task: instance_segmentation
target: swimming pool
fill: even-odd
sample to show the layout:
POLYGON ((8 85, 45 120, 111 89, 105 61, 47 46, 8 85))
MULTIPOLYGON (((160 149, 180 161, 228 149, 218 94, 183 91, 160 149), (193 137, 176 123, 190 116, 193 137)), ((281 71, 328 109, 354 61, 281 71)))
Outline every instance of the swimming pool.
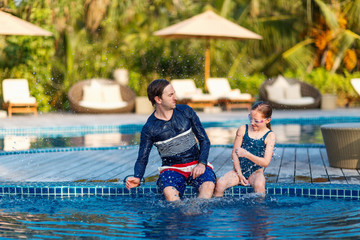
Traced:
MULTIPOLYGON (((359 185, 314 184, 300 185, 267 184, 267 195, 264 200, 253 194, 250 187, 235 187, 227 190, 225 198, 200 201, 193 198, 192 188, 187 189, 187 195, 183 201, 188 205, 167 203, 158 194, 155 184, 147 183, 140 187, 127 192, 122 183, 59 183, 0 183, 0 214, 3 224, 0 237, 48 239, 55 238, 132 239, 136 238, 155 239, 163 238, 196 239, 211 238, 256 239, 307 239, 320 238, 355 239, 360 235, 359 224, 360 220, 359 207, 360 192, 359 185)), ((59 136, 65 133, 71 135, 80 133, 80 139, 85 134, 120 134, 136 140, 136 135, 141 128, 141 125, 125 125, 121 126, 101 126, 62 128, 41 128, 5 130, 6 134, 21 136, 59 136)), ((328 118, 324 121, 317 119, 302 119, 301 123, 317 124, 319 125, 335 121, 360 121, 355 118, 328 118)), ((246 120, 217 123, 204 123, 206 129, 220 126, 224 128, 237 127, 246 120)), ((281 124, 288 125, 298 124, 300 120, 284 120, 281 124)), ((74 149, 74 144, 70 143, 69 148, 74 149)), ((274 129, 278 124, 275 120, 273 124, 274 129)))
MULTIPOLYGON (((142 124, 127 124, 124 125, 86 126, 60 127, 22 128, 0 129, 0 150, 9 151, 50 148, 69 147, 106 147, 135 145, 139 144, 142 124)), ((320 126, 324 124, 343 122, 360 122, 360 117, 347 117, 324 117, 290 118, 272 119, 272 129, 277 134, 277 144, 323 144, 320 126)), ((237 129, 240 125, 249 123, 247 119, 242 119, 235 121, 213 122, 204 122, 203 124, 209 136, 212 145, 221 145, 232 144, 237 129)))
POLYGON ((187 196, 179 203, 168 203, 159 195, 154 195, 157 189, 151 184, 129 192, 120 185, 113 184, 93 186, 66 184, 58 191, 59 185, 31 185, 27 184, 13 185, 0 186, 0 205, 1 209, 0 218, 3 223, 0 237, 47 239, 51 238, 134 239, 193 239, 216 238, 245 239, 356 239, 360 233, 360 221, 359 186, 313 185, 291 185, 271 184, 267 186, 267 194, 265 198, 253 194, 251 188, 245 187, 236 187, 228 190, 224 198, 205 200, 199 200, 193 197, 192 189, 187 189, 187 196))

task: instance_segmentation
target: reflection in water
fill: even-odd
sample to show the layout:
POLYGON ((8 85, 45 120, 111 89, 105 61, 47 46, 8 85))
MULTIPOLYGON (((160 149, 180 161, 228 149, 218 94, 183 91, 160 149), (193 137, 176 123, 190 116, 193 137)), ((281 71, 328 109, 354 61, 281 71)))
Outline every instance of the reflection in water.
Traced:
POLYGON ((249 194, 242 197, 229 197, 201 200, 194 198, 185 198, 181 202, 173 203, 166 202, 162 197, 149 196, 136 198, 128 197, 97 197, 63 198, 13 197, 9 196, 0 198, 0 238, 27 238, 46 239, 50 238, 71 239, 83 239, 88 238, 99 239, 110 238, 115 239, 120 238, 131 239, 135 238, 154 239, 192 239, 215 238, 258 239, 271 239, 275 238, 290 239, 311 239, 318 236, 324 239, 336 238, 341 239, 357 239, 360 233, 360 207, 357 200, 351 201, 343 200, 306 198, 279 196, 267 196, 262 198, 255 194, 249 194))
MULTIPOLYGON (((128 133, 117 132, 103 133, 83 133, 79 132, 65 133, 62 135, 58 134, 53 136, 49 135, 45 136, 19 136, 7 135, 2 139, 0 139, 0 144, 4 151, 26 150, 30 149, 49 148, 72 147, 108 147, 115 146, 138 145, 140 141, 140 133, 136 131, 128 133)), ((272 128, 277 137, 277 143, 314 143, 323 144, 321 130, 319 125, 307 125, 291 124, 279 125, 273 124, 272 128)), ((234 138, 237 130, 239 126, 232 127, 209 127, 205 128, 212 145, 218 145, 233 144, 234 138)))

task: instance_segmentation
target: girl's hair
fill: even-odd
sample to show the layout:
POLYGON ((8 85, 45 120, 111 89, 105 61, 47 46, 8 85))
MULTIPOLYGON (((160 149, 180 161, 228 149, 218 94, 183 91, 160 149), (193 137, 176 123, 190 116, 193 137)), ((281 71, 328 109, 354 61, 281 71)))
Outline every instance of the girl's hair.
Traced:
POLYGON ((157 95, 160 99, 162 97, 163 91, 167 85, 168 86, 170 83, 170 82, 164 79, 156 79, 149 84, 147 90, 148 99, 149 99, 153 106, 155 106, 156 103, 155 98, 157 95))
MULTIPOLYGON (((251 110, 255 110, 261 112, 263 114, 264 118, 271 118, 272 114, 272 108, 270 104, 266 102, 262 101, 258 101, 260 102, 256 102, 252 107, 251 110)), ((271 124, 270 122, 266 125, 271 131, 271 124)))

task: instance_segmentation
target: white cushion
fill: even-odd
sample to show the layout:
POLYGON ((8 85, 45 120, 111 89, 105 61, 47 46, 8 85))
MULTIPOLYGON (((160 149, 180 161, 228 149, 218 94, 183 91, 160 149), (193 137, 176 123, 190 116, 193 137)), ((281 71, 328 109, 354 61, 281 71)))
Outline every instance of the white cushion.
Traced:
POLYGON ((194 96, 195 95, 202 94, 202 90, 198 88, 196 88, 196 86, 193 80, 191 79, 175 79, 171 81, 171 85, 172 85, 175 91, 175 93, 178 99, 190 98, 194 96))
POLYGON ((3 96, 4 102, 8 102, 11 99, 13 101, 16 99, 26 99, 30 97, 30 95, 28 83, 27 79, 4 79, 2 83, 3 92, 3 96))
POLYGON ((101 87, 102 93, 102 98, 103 102, 108 103, 118 102, 122 102, 122 100, 120 92, 120 86, 118 85, 104 85, 101 87))
POLYGON ((79 104, 80 106, 95 109, 112 109, 121 108, 127 106, 127 102, 114 102, 114 103, 94 102, 80 101, 79 104))
POLYGON ((28 98, 23 97, 21 98, 12 98, 8 99, 8 102, 18 104, 32 104, 36 103, 36 98, 34 97, 26 97, 28 98))
POLYGON ((301 97, 301 87, 299 83, 295 83, 297 84, 289 85, 288 87, 284 88, 285 96, 286 99, 300 99, 301 97))
POLYGON ((313 104, 315 101, 315 99, 311 97, 301 97, 303 98, 295 99, 280 99, 276 101, 276 102, 280 104, 296 106, 297 105, 306 105, 313 104))
MULTIPOLYGON (((210 78, 206 80, 207 88, 210 94, 219 97, 227 97, 231 91, 232 91, 228 81, 226 78, 210 78)), ((238 91, 240 91, 239 89, 238 91)))
POLYGON ((283 76, 279 75, 271 86, 279 88, 286 88, 290 86, 290 84, 288 82, 283 76))
POLYGON ((270 86, 265 86, 265 88, 267 92, 268 97, 270 101, 278 102, 280 100, 285 99, 284 89, 281 86, 280 88, 276 86, 268 85, 270 86))
POLYGON ((92 86, 93 85, 88 86, 87 85, 83 86, 83 94, 82 101, 89 102, 94 102, 94 103, 98 102, 102 102, 102 93, 101 88, 92 86))

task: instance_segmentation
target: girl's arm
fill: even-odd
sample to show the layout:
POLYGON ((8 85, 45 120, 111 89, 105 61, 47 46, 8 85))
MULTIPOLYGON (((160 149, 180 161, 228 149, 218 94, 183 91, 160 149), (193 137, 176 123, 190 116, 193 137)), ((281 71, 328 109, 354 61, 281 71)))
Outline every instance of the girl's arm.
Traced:
POLYGON ((262 167, 266 167, 269 165, 272 158, 273 153, 275 145, 276 138, 274 132, 270 132, 272 133, 269 133, 265 140, 266 147, 264 157, 259 157, 252 154, 246 150, 241 148, 240 149, 236 149, 237 156, 246 158, 258 165, 262 167))
POLYGON ((232 155, 232 159, 234 167, 234 169, 238 176, 241 175, 242 177, 242 173, 238 157, 237 152, 236 154, 237 149, 241 148, 242 143, 245 132, 246 127, 247 126, 243 125, 237 130, 233 146, 232 155))

